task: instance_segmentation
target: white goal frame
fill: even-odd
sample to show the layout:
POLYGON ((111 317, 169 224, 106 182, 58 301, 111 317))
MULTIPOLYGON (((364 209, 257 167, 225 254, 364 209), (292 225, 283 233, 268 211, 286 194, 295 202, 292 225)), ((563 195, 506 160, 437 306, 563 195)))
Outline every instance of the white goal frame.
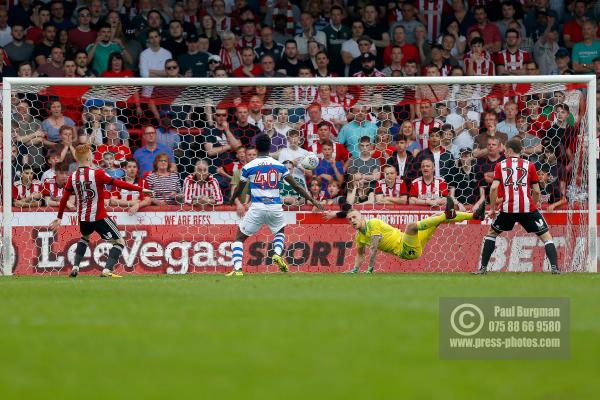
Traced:
POLYGON ((541 84, 545 83, 566 84, 578 83, 587 85, 587 97, 588 155, 589 159, 588 170, 588 232, 589 264, 583 269, 589 272, 597 272, 597 226, 596 165, 597 161, 596 134, 596 75, 552 75, 550 76, 493 76, 409 77, 362 78, 349 77, 331 78, 201 78, 64 78, 20 78, 8 77, 3 79, 2 96, 3 118, 2 146, 3 172, 2 176, 3 198, 2 219, 3 231, 2 240, 3 264, 0 270, 5 275, 11 275, 12 245, 12 207, 11 144, 12 140, 11 129, 11 91, 20 85, 99 86, 235 86, 284 86, 299 85, 309 86, 317 84, 332 85, 406 85, 499 84, 541 84))

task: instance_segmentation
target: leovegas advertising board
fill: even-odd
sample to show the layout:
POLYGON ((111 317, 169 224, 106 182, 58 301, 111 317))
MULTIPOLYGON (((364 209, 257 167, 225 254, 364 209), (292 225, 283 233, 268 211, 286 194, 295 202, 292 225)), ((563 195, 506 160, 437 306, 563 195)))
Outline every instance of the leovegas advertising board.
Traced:
MULTIPOLYGON (((112 213, 123 233, 127 244, 116 271, 138 274, 169 273, 221 273, 231 268, 231 246, 239 221, 234 212, 157 211, 153 212, 140 212, 133 216, 123 213, 112 213)), ((343 220, 324 221, 320 215, 307 212, 286 212, 286 253, 291 272, 341 272, 352 267, 355 253, 353 229, 343 220)), ((14 214, 13 244, 15 257, 13 271, 17 275, 67 273, 71 268, 79 232, 74 214, 66 214, 58 234, 48 230, 48 224, 56 215, 52 212, 18 212, 14 214)), ((381 253, 377 263, 377 270, 384 272, 468 272, 477 268, 482 240, 488 228, 487 222, 470 221, 462 224, 443 224, 430 241, 420 259, 411 261, 402 260, 381 253)), ((499 238, 490 269, 500 271, 541 271, 544 258, 544 249, 540 240, 519 228, 499 238)), ((253 272, 274 272, 278 269, 271 264, 271 233, 265 228, 245 242, 244 271, 253 272)), ((555 213, 546 215, 559 253, 559 261, 563 260, 567 251, 575 251, 584 242, 580 239, 567 244, 566 213, 555 213)), ((409 222, 415 222, 433 213, 422 211, 363 211, 368 217, 379 218, 401 229, 409 222)), ((104 265, 110 244, 100 241, 94 234, 89 253, 82 263, 82 273, 97 273, 104 265)))

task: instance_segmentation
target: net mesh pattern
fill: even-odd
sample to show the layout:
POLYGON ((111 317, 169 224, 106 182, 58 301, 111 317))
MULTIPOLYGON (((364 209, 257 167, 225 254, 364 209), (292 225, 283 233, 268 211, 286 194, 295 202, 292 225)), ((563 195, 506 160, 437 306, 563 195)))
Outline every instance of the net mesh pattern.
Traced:
MULTIPOLYGON (((47 273, 65 272, 72 263, 78 232, 75 225, 65 226, 58 236, 48 231, 47 222, 53 219, 64 180, 75 167, 71 146, 84 142, 93 144, 97 165, 117 177, 142 178, 159 196, 145 200, 113 189, 105 200, 108 212, 115 214, 128 244, 120 264, 121 271, 216 272, 231 267, 231 244, 239 221, 236 206, 227 206, 243 165, 256 155, 252 139, 261 131, 273 135, 273 156, 281 161, 299 161, 307 150, 317 153, 322 161, 315 172, 290 165, 290 173, 329 209, 337 210, 341 197, 362 211, 402 229, 408 223, 443 210, 445 193, 454 197, 459 210, 470 211, 488 196, 495 164, 501 158, 506 140, 519 135, 523 140, 524 158, 534 163, 540 176, 543 209, 558 209, 566 222, 551 228, 558 246, 577 250, 562 252, 561 263, 568 270, 582 270, 588 256, 586 217, 588 185, 588 145, 584 85, 546 84, 494 84, 330 86, 316 84, 312 86, 175 87, 153 86, 66 86, 14 85, 12 100, 13 159, 10 167, 13 180, 13 237, 33 241, 16 256, 24 271, 47 273), (144 131, 152 129, 170 161, 167 171, 158 170, 155 160, 143 151, 149 140, 144 131), (216 184, 193 187, 201 177, 197 170, 202 163, 216 184), (359 141, 362 135, 371 138, 363 155, 359 141), (299 131, 296 150, 288 132, 299 131), (427 165, 432 169, 433 183, 428 182, 427 165), (320 133, 319 123, 326 121, 326 132, 320 133), (397 157, 407 151, 409 161, 397 157), (225 123, 234 139, 225 132, 225 123)), ((353 263, 353 231, 343 223, 332 242, 307 240, 320 229, 312 207, 288 187, 281 187, 285 211, 296 212, 286 230, 286 255, 292 271, 344 270, 353 263)), ((477 265, 480 243, 472 243, 471 225, 443 225, 439 227, 419 263, 402 262, 402 271, 456 271, 464 260, 464 252, 472 252, 472 264, 477 265)), ((525 257, 528 250, 514 245, 517 240, 540 249, 541 242, 518 228, 506 239, 500 238, 492 267, 520 270, 507 248, 525 257)), ((272 234, 264 228, 248 246, 244 264, 249 271, 272 272, 272 234)), ((104 264, 109 245, 94 241, 88 268, 92 272, 104 264)), ((398 260, 382 256, 376 270, 395 270, 398 260)), ((242 200, 248 207, 249 197, 244 193, 242 200)), ((488 226, 480 226, 482 237, 488 226)))

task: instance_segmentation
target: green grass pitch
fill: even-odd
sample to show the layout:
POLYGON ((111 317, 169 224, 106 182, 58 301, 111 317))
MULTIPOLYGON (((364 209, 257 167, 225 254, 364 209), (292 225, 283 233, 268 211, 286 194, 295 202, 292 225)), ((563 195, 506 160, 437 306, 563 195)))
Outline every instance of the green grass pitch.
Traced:
POLYGON ((600 367, 600 275, 499 274, 477 277, 461 274, 390 274, 362 275, 270 274, 231 279, 215 275, 173 276, 128 276, 117 281, 92 277, 0 277, 0 399, 215 399, 488 399, 597 399, 600 367), (496 360, 456 361, 438 359, 438 298, 442 296, 558 296, 571 298, 571 360, 496 360))

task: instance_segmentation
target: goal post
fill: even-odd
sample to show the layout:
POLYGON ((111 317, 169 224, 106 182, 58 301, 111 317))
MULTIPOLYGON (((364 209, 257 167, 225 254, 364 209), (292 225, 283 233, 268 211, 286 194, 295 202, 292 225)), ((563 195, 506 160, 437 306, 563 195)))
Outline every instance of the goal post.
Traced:
MULTIPOLYGON (((569 156, 573 158, 567 190, 571 190, 566 208, 562 213, 568 222, 564 232, 565 261, 569 263, 567 270, 597 272, 597 127, 596 80, 594 75, 557 76, 485 76, 357 78, 139 78, 4 78, 2 90, 2 235, 1 263, 3 275, 12 275, 17 260, 26 256, 15 253, 15 227, 27 219, 36 218, 35 212, 40 211, 39 225, 47 222, 50 212, 43 206, 13 213, 14 155, 15 134, 12 128, 19 98, 31 99, 32 115, 39 120, 43 115, 42 108, 55 97, 68 96, 84 114, 90 108, 100 108, 102 104, 125 104, 131 110, 116 116, 137 130, 153 123, 142 123, 142 117, 151 122, 154 115, 172 117, 173 127, 181 136, 196 134, 215 124, 212 114, 220 103, 226 103, 228 109, 239 105, 238 96, 246 104, 250 97, 247 88, 267 87, 269 100, 262 105, 270 110, 287 109, 291 127, 298 128, 310 116, 293 114, 292 109, 307 109, 318 100, 314 91, 312 98, 300 97, 294 88, 308 88, 315 91, 317 86, 330 86, 335 94, 335 87, 347 86, 355 101, 346 108, 363 107, 377 121, 377 109, 389 108, 395 124, 402 122, 395 113, 396 107, 404 107, 414 113, 414 106, 427 102, 449 108, 468 107, 481 116, 487 97, 511 97, 521 107, 527 107, 527 102, 547 102, 550 109, 556 92, 577 92, 584 96, 585 110, 580 110, 576 141, 569 156), (142 102, 145 117, 136 116, 131 109, 142 102), (504 94, 496 88, 511 85, 513 89, 504 94), (187 124, 195 119, 202 120, 202 127, 187 124), (79 87, 79 90, 66 90, 70 87, 79 87)), ((189 231, 191 242, 176 249, 173 243, 161 247, 164 258, 169 251, 177 253, 182 249, 201 247, 207 237, 198 225, 190 221, 189 231)), ((192 172, 198 156, 186 149, 177 148, 187 164, 179 172, 182 182, 187 172, 192 172)), ((406 212, 403 207, 380 206, 366 201, 359 209, 390 214, 406 212)), ((233 225, 238 221, 233 208, 222 208, 223 213, 212 219, 233 225)), ((297 223, 312 211, 308 207, 290 206, 291 218, 297 223)), ((293 241, 302 238, 304 228, 300 225, 293 227, 288 235, 292 254, 301 247, 293 247, 293 241)), ((178 210, 181 215, 192 218, 195 210, 181 206, 178 210)), ((446 234, 446 240, 460 240, 461 230, 446 234)), ((120 208, 122 221, 135 221, 135 217, 127 216, 127 210, 120 208)), ((56 257, 68 264, 69 253, 65 248, 65 253, 56 257)), ((154 221, 150 214, 137 217, 137 221, 154 221)), ((223 257, 227 258, 226 244, 222 242, 219 248, 223 247, 223 257)), ((217 211, 217 206, 209 210, 206 206, 201 207, 202 212, 217 211)), ((446 271, 448 267, 434 267, 432 271, 446 271)), ((35 262, 37 256, 27 255, 28 262, 35 262)), ((62 267, 47 267, 52 272, 61 271, 62 267)), ((34 224, 27 222, 24 226, 39 230, 34 224)), ((342 258, 346 261, 350 258, 347 252, 342 258)), ((19 230, 19 240, 26 236, 19 230)), ((298 264, 298 271, 308 271, 298 264)), ((318 251, 313 247, 312 260, 318 251)), ((104 137, 106 119, 101 130, 104 137)), ((103 250, 97 248, 100 259, 103 250)), ((351 110, 346 110, 350 121, 351 110)), ((548 115, 548 124, 553 123, 548 115)), ((265 247, 264 254, 269 257, 265 247)))

